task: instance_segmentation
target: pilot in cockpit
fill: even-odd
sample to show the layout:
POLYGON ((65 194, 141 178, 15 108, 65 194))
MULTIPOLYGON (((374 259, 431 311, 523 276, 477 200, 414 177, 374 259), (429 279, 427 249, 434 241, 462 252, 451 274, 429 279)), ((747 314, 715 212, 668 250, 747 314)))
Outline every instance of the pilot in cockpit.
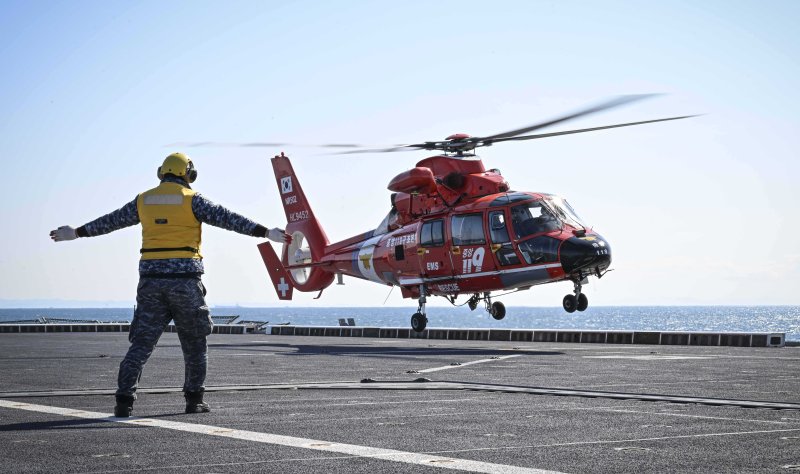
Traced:
POLYGON ((511 208, 512 226, 518 238, 521 238, 530 235, 553 230, 559 227, 558 221, 552 213, 545 207, 534 203, 530 208, 526 205, 515 206, 511 208))
POLYGON ((522 205, 520 206, 516 206, 511 208, 511 217, 512 227, 517 238, 520 238, 526 235, 523 224, 527 221, 531 219, 530 211, 526 206, 522 205))
POLYGON ((542 206, 540 209, 541 213, 538 219, 543 225, 548 226, 552 222, 556 220, 553 215, 546 207, 542 206))

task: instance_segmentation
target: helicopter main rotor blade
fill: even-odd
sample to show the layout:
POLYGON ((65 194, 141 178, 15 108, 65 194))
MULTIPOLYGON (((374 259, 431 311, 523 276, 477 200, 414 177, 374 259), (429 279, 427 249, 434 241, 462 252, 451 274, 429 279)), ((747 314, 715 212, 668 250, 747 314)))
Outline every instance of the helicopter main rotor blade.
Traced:
MULTIPOLYGON (((513 136, 493 139, 488 144, 482 141, 471 142, 476 147, 507 141, 518 141, 552 137, 564 135, 582 133, 601 130, 625 127, 646 124, 696 117, 703 114, 680 116, 642 121, 596 127, 530 135, 518 136, 513 136)), ((374 149, 364 149, 335 152, 331 154, 348 154, 379 153, 426 150, 433 150, 447 142, 430 142, 421 144, 398 145, 393 147, 374 149)))
POLYGON ((380 147, 349 143, 317 144, 297 144, 277 142, 250 142, 246 143, 216 142, 178 142, 165 146, 172 147, 225 147, 264 148, 305 147, 327 148, 336 150, 325 154, 361 154, 429 150, 439 150, 448 153, 462 153, 471 151, 478 147, 491 145, 497 142, 516 140, 527 140, 644 124, 687 118, 697 116, 691 115, 589 128, 530 135, 523 134, 631 103, 662 94, 641 94, 620 96, 566 115, 524 127, 484 137, 463 135, 454 135, 445 140, 380 147))
POLYGON ((521 128, 497 134, 484 137, 474 137, 470 139, 471 141, 482 142, 487 145, 494 141, 498 141, 536 130, 548 127, 557 124, 620 106, 633 102, 653 97, 661 94, 641 94, 639 95, 629 95, 617 97, 613 99, 585 109, 560 117, 521 128))
POLYGON ((261 142, 241 143, 219 142, 174 142, 163 146, 168 147, 277 147, 290 145, 285 143, 265 143, 261 142))
POLYGON ((256 148, 264 147, 268 148, 289 147, 304 147, 327 148, 361 148, 366 145, 354 144, 299 144, 270 142, 177 142, 165 145, 165 147, 224 147, 231 148, 235 147, 256 148))
POLYGON ((681 116, 666 118, 643 121, 619 124, 604 126, 581 129, 539 134, 531 135, 509 137, 492 140, 495 142, 511 141, 537 139, 563 135, 581 133, 607 129, 617 128, 652 123, 690 118, 700 116, 698 115, 689 115, 685 116, 681 116))
POLYGON ((423 145, 414 144, 412 145, 399 145, 391 147, 384 148, 370 149, 362 149, 345 151, 335 152, 330 153, 332 154, 353 154, 376 153, 401 152, 406 151, 418 151, 427 148, 423 145))

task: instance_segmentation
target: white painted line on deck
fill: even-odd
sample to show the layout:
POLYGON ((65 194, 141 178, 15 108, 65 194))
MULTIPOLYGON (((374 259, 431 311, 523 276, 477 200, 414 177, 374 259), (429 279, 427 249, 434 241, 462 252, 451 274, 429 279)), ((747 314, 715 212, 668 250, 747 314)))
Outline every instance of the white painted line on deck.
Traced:
POLYGON ((497 361, 521 356, 523 354, 515 354, 513 355, 501 356, 494 358, 484 359, 468 362, 461 363, 458 365, 451 365, 440 367, 426 369, 417 371, 420 373, 427 373, 457 368, 477 364, 489 362, 493 362, 497 361))
POLYGON ((380 405, 403 404, 411 404, 434 403, 436 404, 441 403, 460 403, 462 402, 476 400, 476 398, 464 398, 460 399, 445 399, 423 400, 416 400, 392 401, 388 402, 384 401, 372 402, 360 402, 354 401, 346 403, 337 403, 326 405, 327 406, 348 406, 371 405, 380 405))
POLYGON ((800 432, 800 428, 788 429, 766 430, 710 433, 657 437, 611 440, 599 440, 581 441, 549 444, 506 446, 475 448, 459 449, 440 451, 435 451, 436 454, 449 454, 475 452, 508 451, 536 449, 559 447, 587 446, 594 445, 608 445, 624 443, 650 442, 657 441, 667 441, 683 439, 694 439, 733 436, 741 436, 765 434, 791 433, 800 432))
POLYGON ((583 358, 604 359, 624 359, 653 361, 660 360, 668 361, 675 360, 691 360, 712 359, 716 357, 712 356, 704 356, 674 355, 652 354, 647 354, 645 355, 607 355, 583 356, 583 358))
POLYGON ((472 472, 490 473, 563 474, 559 472, 454 458, 349 444, 310 439, 274 434, 240 430, 214 426, 145 418, 117 418, 104 413, 18 402, 0 399, 0 407, 106 422, 113 422, 146 427, 169 429, 179 431, 261 443, 344 454, 355 457, 380 459, 381 460, 472 472))
POLYGON ((660 416, 682 417, 691 418, 730 421, 736 421, 752 423, 785 424, 791 424, 787 421, 767 420, 760 419, 740 418, 736 418, 712 416, 696 415, 683 413, 665 412, 642 411, 638 410, 613 408, 609 409, 598 408, 594 411, 636 414, 642 414, 660 416))
POLYGON ((579 442, 574 442, 547 444, 531 446, 537 448, 557 447, 606 444, 642 442, 653 441, 665 441, 681 439, 686 439, 709 438, 731 436, 741 436, 765 434, 790 433, 800 431, 800 428, 796 429, 757 430, 749 431, 744 431, 724 432, 683 435, 643 438, 638 438, 618 440, 603 440, 579 442))

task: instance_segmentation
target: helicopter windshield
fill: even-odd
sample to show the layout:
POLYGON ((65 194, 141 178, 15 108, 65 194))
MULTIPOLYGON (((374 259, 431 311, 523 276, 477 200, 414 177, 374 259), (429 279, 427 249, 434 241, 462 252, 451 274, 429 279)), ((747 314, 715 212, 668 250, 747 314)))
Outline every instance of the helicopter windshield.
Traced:
POLYGON ((511 207, 511 220, 513 229, 518 239, 531 235, 560 229, 562 224, 560 220, 556 217, 559 214, 549 209, 549 206, 543 204, 543 201, 535 201, 511 207))
POLYGON ((558 196, 548 196, 545 201, 547 206, 556 214, 557 218, 566 223, 574 228, 579 229, 587 227, 577 215, 570 205, 562 198, 558 196))

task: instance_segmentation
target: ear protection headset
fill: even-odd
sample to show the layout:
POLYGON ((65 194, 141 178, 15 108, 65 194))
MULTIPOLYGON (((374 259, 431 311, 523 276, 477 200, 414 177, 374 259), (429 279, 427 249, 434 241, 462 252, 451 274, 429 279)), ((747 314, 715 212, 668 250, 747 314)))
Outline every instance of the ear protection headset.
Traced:
POLYGON ((186 175, 185 177, 188 183, 192 183, 196 180, 198 172, 197 171, 194 167, 193 163, 190 159, 187 166, 186 175))

